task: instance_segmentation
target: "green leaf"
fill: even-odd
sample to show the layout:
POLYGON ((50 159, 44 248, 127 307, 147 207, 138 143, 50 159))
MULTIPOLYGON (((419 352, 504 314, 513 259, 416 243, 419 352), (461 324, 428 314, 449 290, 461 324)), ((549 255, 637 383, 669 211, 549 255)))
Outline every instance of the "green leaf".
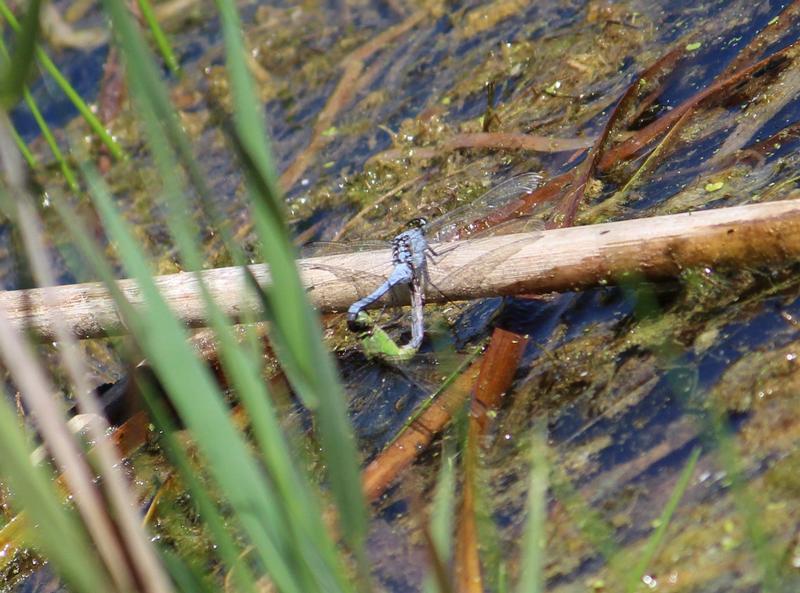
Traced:
POLYGON ((153 39, 163 58, 165 63, 172 73, 177 74, 180 72, 180 66, 167 37, 157 20, 155 13, 149 0, 138 0, 137 2, 144 20, 150 29, 153 39))
POLYGON ((11 109, 20 99, 26 82, 33 65, 39 29, 39 16, 41 4, 41 0, 31 0, 26 14, 16 38, 15 49, 9 61, 3 64, 3 70, 0 76, 0 107, 6 110, 11 109))
POLYGON ((547 514, 547 497, 549 469, 546 459, 547 452, 545 430, 544 426, 537 426, 534 430, 534 436, 531 447, 532 462, 529 480, 529 486, 527 516, 527 522, 524 534, 521 558, 521 577, 516 589, 518 593, 538 593, 544 590, 544 561, 546 530, 545 525, 547 514))
POLYGON ((295 253, 284 222, 284 209, 261 107, 246 62, 246 52, 241 35, 242 26, 234 5, 230 0, 216 0, 221 19, 234 107, 233 117, 235 130, 232 139, 248 182, 248 192, 253 204, 254 225, 262 245, 265 260, 269 263, 274 288, 267 294, 268 306, 274 317, 273 342, 280 361, 297 393, 314 412, 332 491, 339 510, 340 523, 346 540, 360 562, 362 573, 366 574, 363 552, 366 524, 365 506, 357 463, 358 457, 347 414, 344 395, 330 356, 322 343, 320 326, 317 315, 310 306, 294 261, 295 253))
POLYGON ((648 539, 643 550, 638 554, 639 560, 632 571, 628 571, 629 578, 625 590, 629 593, 635 591, 640 581, 644 576, 648 566, 652 561, 664 538, 671 519, 686 490, 702 450, 698 447, 693 450, 677 482, 669 499, 657 521, 658 525, 648 539))

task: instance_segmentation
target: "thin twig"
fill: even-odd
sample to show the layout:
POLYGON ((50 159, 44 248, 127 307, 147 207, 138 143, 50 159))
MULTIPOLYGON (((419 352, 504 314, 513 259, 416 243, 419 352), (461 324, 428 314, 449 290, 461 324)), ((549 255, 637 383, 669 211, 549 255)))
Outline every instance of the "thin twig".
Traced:
POLYGON ((605 152, 597 165, 598 169, 602 171, 608 170, 620 161, 627 160, 636 154, 664 132, 670 129, 687 111, 697 108, 753 77, 758 72, 780 67, 782 63, 793 61, 800 50, 800 40, 748 67, 742 69, 730 76, 719 79, 698 93, 637 132, 624 142, 605 152))
MULTIPOLYGON (((599 284, 608 284, 632 272, 653 279, 670 277, 691 266, 794 261, 800 254, 800 200, 789 200, 532 233, 449 243, 447 252, 430 271, 432 284, 440 290, 431 290, 426 297, 429 302, 467 300, 501 295, 530 294, 580 289, 599 284), (491 257, 497 253, 505 253, 505 259, 491 257), (491 264, 471 267, 476 261, 491 264)), ((115 306, 105 286, 99 283, 52 287, 55 306, 47 306, 40 288, 0 293, 0 303, 17 328, 28 327, 48 340, 55 339, 53 316, 60 317, 75 337, 86 338, 125 333, 115 306)), ((390 269, 391 256, 388 249, 303 259, 298 262, 311 301, 322 312, 341 311, 375 287, 375 273, 365 275, 364 270, 390 269)), ((249 290, 242 268, 228 267, 199 272, 223 312, 235 320, 261 306, 249 290)), ((155 282, 177 315, 189 326, 204 326, 206 310, 195 272, 156 277, 155 282)), ((135 280, 121 280, 118 285, 127 299, 135 305, 143 303, 135 280)), ((249 268, 262 285, 270 285, 268 266, 259 264, 249 268)))
POLYGON ((368 161, 387 161, 401 158, 420 159, 432 159, 457 150, 478 149, 518 150, 548 153, 554 153, 586 149, 593 145, 593 140, 584 138, 565 138, 541 136, 532 134, 495 132, 483 132, 479 133, 461 133, 448 138, 438 145, 429 147, 397 148, 388 149, 371 157, 368 161))

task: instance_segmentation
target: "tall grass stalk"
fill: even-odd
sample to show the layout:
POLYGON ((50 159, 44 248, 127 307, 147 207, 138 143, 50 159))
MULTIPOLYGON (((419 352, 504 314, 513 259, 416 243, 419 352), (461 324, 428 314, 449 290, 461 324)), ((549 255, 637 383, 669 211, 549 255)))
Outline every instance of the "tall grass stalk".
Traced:
MULTIPOLYGON (((436 559, 446 570, 451 564, 453 553, 454 518, 456 509, 455 503, 456 497, 456 474, 455 470, 457 458, 454 438, 445 439, 442 452, 442 461, 434 493, 430 519, 430 530, 432 542, 435 549, 436 559)), ((452 589, 452 575, 438 573, 439 566, 431 566, 423 586, 426 593, 449 593, 452 589)))
MULTIPOLYGON (((780 556, 769 544, 769 536, 752 495, 743 479, 735 443, 725 413, 717 407, 713 400, 709 400, 703 413, 699 416, 698 421, 703 429, 702 434, 716 453, 718 461, 726 474, 736 510, 743 520, 748 543, 760 568, 763 588, 767 593, 778 589, 780 556)), ((697 368, 682 365, 674 344, 665 341, 657 352, 664 367, 671 367, 666 376, 673 393, 685 403, 691 404, 698 399, 699 376, 697 368)), ((648 317, 656 317, 661 312, 651 286, 646 282, 631 278, 623 286, 631 297, 635 300, 637 317, 642 320, 648 317)))
MULTIPOLYGON (((276 443, 273 435, 278 434, 273 411, 265 407, 268 398, 253 364, 242 364, 249 359, 233 348, 232 342, 220 313, 209 299, 210 318, 214 319, 221 339, 223 362, 239 371, 232 374, 233 382, 240 381, 240 398, 259 408, 253 416, 263 449, 277 469, 271 474, 284 494, 284 504, 294 505, 294 512, 280 516, 300 523, 292 530, 299 538, 297 549, 305 552, 294 561, 302 563, 310 561, 327 547, 330 551, 324 554, 327 559, 320 567, 331 564, 335 559, 329 544, 325 547, 320 539, 311 545, 306 540, 312 533, 316 537, 324 532, 320 525, 308 524, 308 518, 315 516, 311 502, 303 502, 302 493, 308 489, 302 486, 298 491, 298 477, 291 478, 291 457, 283 443, 276 443), (284 452, 279 456, 275 456, 278 451, 284 452)), ((142 106, 146 127, 150 128, 150 138, 156 160, 164 175, 166 203, 171 204, 169 222, 186 262, 193 268, 198 267, 200 260, 192 254, 197 252, 197 247, 192 245, 192 231, 184 225, 186 206, 182 200, 182 192, 171 181, 175 163, 168 147, 156 140, 164 137, 157 125, 164 120, 156 118, 156 110, 161 110, 166 103, 160 93, 143 92, 138 97, 142 106)), ((153 78, 153 70, 148 56, 142 56, 142 43, 135 28, 126 14, 112 6, 108 7, 124 51, 137 54, 136 67, 130 70, 133 88, 154 88, 140 84, 143 80, 153 78)), ((292 266, 292 272, 296 275, 291 258, 293 254, 289 251, 277 255, 284 258, 288 256, 292 266)), ((348 487, 360 492, 358 479, 351 481, 348 487)), ((348 460, 354 469, 352 473, 357 477, 354 453, 348 460)), ((275 324, 279 327, 286 322, 279 319, 275 324)), ((172 122, 173 114, 165 114, 172 122)), ((275 222, 282 227, 282 219, 275 222)), ((334 578, 331 574, 326 580, 334 578)))
MULTIPOLYGON (((101 547, 101 554, 117 586, 123 588, 132 586, 135 580, 129 570, 130 566, 125 560, 125 554, 115 534, 100 493, 94 482, 94 477, 76 442, 66 426, 66 419, 54 397, 58 392, 49 380, 35 353, 24 337, 13 330, 9 320, 0 311, 0 346, 3 358, 25 401, 30 408, 39 430, 60 469, 74 497, 77 508, 93 537, 101 547)), ((8 131, 10 124, 5 113, 0 111, 0 154, 4 168, 3 172, 9 194, 3 191, 2 200, 6 216, 22 230, 23 239, 29 255, 33 257, 34 274, 46 280, 51 280, 44 262, 40 236, 31 205, 26 193, 21 159, 9 140, 8 131)))
MULTIPOLYGON (((55 486, 53 477, 43 466, 36 466, 31 463, 31 450, 28 437, 20 425, 15 410, 3 397, 0 401, 0 445, 4 453, 0 456, 0 470, 6 483, 13 491, 11 506, 23 515, 18 515, 15 520, 27 523, 26 540, 44 555, 62 577, 77 591, 92 593, 99 591, 114 591, 111 580, 97 555, 96 550, 80 519, 75 512, 63 505, 62 495, 55 486)), ((20 344, 11 341, 8 346, 15 348, 20 344)), ((1 313, 0 319, 5 319, 1 313)))
MULTIPOLYGON (((17 36, 14 52, 11 56, 4 42, 0 37, 0 59, 3 66, 0 70, 0 106, 7 111, 16 104, 21 96, 30 110, 61 169, 71 190, 77 191, 77 180, 59 147, 49 126, 44 119, 26 84, 29 73, 34 63, 34 57, 38 32, 40 2, 37 0, 29 5, 25 18, 17 36)), ((16 143, 29 166, 33 168, 37 166, 37 161, 13 126, 10 129, 16 143)))
POLYGON ((155 12, 149 0, 136 0, 143 18, 150 30, 155 44, 161 54, 162 58, 169 69, 174 74, 179 74, 180 70, 179 63, 173 51, 170 43, 166 35, 158 22, 155 12))
POLYGON ((25 143, 23 139, 13 125, 12 123, 9 127, 9 131, 18 149, 31 170, 35 170, 39 166, 39 162, 37 158, 30 150, 25 143))
POLYGON ((339 512, 340 526, 349 545, 359 559, 363 559, 363 542, 366 531, 365 505, 357 462, 358 456, 347 416, 344 395, 330 356, 321 340, 321 326, 307 299, 294 262, 296 253, 284 222, 283 205, 277 185, 277 175, 267 140, 266 127, 246 62, 246 51, 241 36, 241 23, 231 0, 216 0, 222 23, 234 108, 234 122, 238 152, 247 179, 253 217, 265 260, 269 262, 274 289, 269 292, 270 316, 274 321, 273 343, 282 365, 297 393, 315 413, 322 453, 328 468, 328 477, 339 512))
POLYGON ((26 104, 30 110, 51 152, 58 163, 63 175, 69 187, 73 191, 78 191, 79 187, 76 175, 59 146, 53 133, 42 114, 35 100, 28 89, 26 88, 23 96, 26 104))
MULTIPOLYGON (((102 410, 87 380, 87 374, 76 341, 60 318, 56 317, 54 323, 62 365, 67 371, 80 412, 95 417, 99 421, 89 423, 88 432, 95 445, 99 469, 104 477, 105 493, 120 527, 119 536, 127 553, 131 555, 131 565, 134 572, 141 571, 137 579, 143 583, 145 590, 160 593, 170 591, 170 586, 141 527, 139 518, 135 511, 136 503, 121 472, 121 462, 107 436, 107 424, 101 420, 103 416, 102 410)), ((21 232, 26 254, 37 285, 43 287, 52 287, 57 283, 47 257, 48 249, 44 239, 40 221, 33 205, 33 199, 23 188, 20 174, 16 188, 15 217, 21 232)), ((49 308, 55 307, 49 291, 45 290, 44 295, 45 302, 49 308)), ((7 173, 6 178, 11 179, 14 175, 7 173)), ((18 170, 22 171, 21 162, 18 170)))
POLYGON ((15 105, 18 100, 34 62, 34 56, 39 28, 41 0, 32 0, 29 4, 22 25, 17 28, 16 44, 13 56, 10 56, 3 46, 3 59, 0 64, 0 107, 6 111, 15 105))
POLYGON ((305 591, 324 590, 314 585, 308 572, 295 565, 296 558, 287 517, 282 513, 281 506, 258 462, 253 458, 243 437, 231 423, 222 397, 208 369, 199 361, 186 343, 186 334, 161 297, 152 281, 149 268, 127 226, 121 219, 103 185, 95 176, 90 174, 89 179, 93 198, 108 232, 117 245, 120 256, 129 275, 138 280, 146 305, 126 320, 132 334, 155 370, 182 419, 191 432, 210 472, 226 495, 239 524, 255 547, 276 585, 283 591, 305 591))
POLYGON ((163 401, 154 395, 151 385, 139 384, 153 420, 162 431, 161 445, 169 459, 178 472, 184 485, 190 494, 215 546, 218 558, 224 563, 237 586, 237 591, 256 592, 256 579, 247 562, 241 562, 242 551, 226 523, 223 514, 200 480, 186 452, 175 437, 177 429, 163 401))
POLYGON ((658 520, 656 528, 646 542, 644 548, 641 552, 633 570, 628 570, 628 579, 625 589, 626 593, 633 593, 646 573, 648 566, 652 561, 663 542, 672 517, 688 486, 701 453, 699 446, 692 451, 667 503, 664 508, 658 520))
MULTIPOLYGON (((87 231, 65 201, 57 206, 76 245, 117 299, 120 311, 138 346, 151 363, 202 454, 205 466, 234 514, 225 517, 210 499, 199 496, 207 525, 224 544, 223 559, 231 568, 242 551, 222 531, 231 528, 253 546, 258 562, 280 591, 351 591, 342 557, 322 520, 322 506, 301 468, 295 466, 260 373, 259 355, 236 344, 225 318, 207 295, 207 306, 217 332, 225 371, 251 415, 259 456, 254 456, 248 443, 232 424, 217 384, 186 342, 186 332, 174 318, 153 285, 148 261, 117 211, 105 187, 90 166, 83 165, 83 175, 109 238, 113 241, 128 276, 138 279, 146 304, 136 311, 120 297, 109 265, 87 231)), ((280 239, 264 249, 278 276, 295 290, 269 294, 270 307, 285 346, 281 362, 299 371, 291 374, 304 398, 329 416, 318 420, 320 439, 338 455, 329 456, 330 485, 340 508, 340 524, 351 548, 360 558, 365 521, 354 444, 344 412, 343 395, 333 399, 325 392, 338 384, 329 356, 323 349, 317 326, 302 318, 312 316, 293 266, 293 252, 281 215, 278 195, 263 192, 263 179, 274 178, 266 144, 251 137, 243 141, 236 135, 234 142, 247 147, 245 153, 261 155, 252 165, 251 178, 258 180, 252 194, 272 200, 273 208, 260 212, 261 226, 280 239), (323 368, 323 381, 315 375, 323 368)), ((176 153, 196 190, 208 188, 177 121, 154 63, 128 13, 116 2, 105 3, 127 64, 130 83, 136 101, 164 187, 163 202, 168 205, 168 223, 186 265, 199 270, 203 261, 201 247, 196 243, 197 227, 186 220, 185 188, 174 173, 177 167, 176 153)), ((95 590, 130 590, 136 578, 124 570, 128 567, 116 542, 108 540, 99 526, 89 530, 105 557, 105 565, 112 569, 113 586, 105 585, 95 590)), ((81 485, 72 479, 71 489, 88 525, 104 522, 103 502, 89 498, 95 490, 82 494, 81 485), (86 511, 93 507, 97 512, 95 519, 86 511)), ((198 493, 199 487, 186 463, 181 463, 180 447, 166 445, 189 486, 198 493)), ((24 209, 29 247, 42 246, 30 209, 24 209)), ((175 582, 188 584, 192 579, 174 558, 167 563, 175 582)), ((57 442, 61 456, 75 449, 55 425, 48 430, 63 440, 57 442)), ((64 470, 66 477, 89 472, 75 452, 77 469, 64 470)), ((236 576, 245 589, 253 589, 254 578, 239 570, 236 576)), ((239 21, 231 5, 223 5, 228 28, 239 21)), ((158 577, 138 580, 151 583, 152 590, 169 590, 170 586, 157 587, 158 577)), ((41 284, 51 283, 46 268, 38 267, 41 284)), ((66 365, 78 375, 80 364, 73 359, 66 365)), ((102 567, 86 567, 90 574, 104 575, 102 567)), ((41 370, 39 391, 46 391, 46 380, 41 370)), ((123 533, 137 530, 123 521, 123 533)), ((237 89, 248 83, 237 78, 237 89)), ((89 389, 77 382, 80 391, 89 389)))
POLYGON ((531 448, 531 467, 529 481, 527 513, 527 521, 520 558, 521 570, 520 578, 516 588, 517 593, 538 593, 544 590, 544 564, 546 531, 545 526, 547 514, 547 499, 549 468, 547 460, 546 429, 543 425, 534 427, 531 448))

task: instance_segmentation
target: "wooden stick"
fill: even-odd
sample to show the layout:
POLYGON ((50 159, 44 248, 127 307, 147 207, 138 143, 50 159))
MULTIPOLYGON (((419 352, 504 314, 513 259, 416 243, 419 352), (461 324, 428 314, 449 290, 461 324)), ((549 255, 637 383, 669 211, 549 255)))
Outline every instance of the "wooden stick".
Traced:
MULTIPOLYGON (((593 285, 613 283, 631 272, 648 279, 668 278, 686 267, 790 261, 800 256, 800 200, 789 200, 658 217, 450 243, 438 247, 442 254, 430 268, 432 282, 438 289, 428 288, 427 301, 478 299, 491 296, 540 293, 582 289, 593 285)), ((93 338, 125 332, 110 296, 100 283, 51 287, 57 307, 45 309, 42 288, 0 293, 0 305, 16 326, 31 329, 45 339, 53 339, 52 319, 58 315, 78 338, 93 338)), ((382 250, 303 259, 298 262, 311 302, 322 312, 342 311, 377 285, 376 269, 390 270, 390 251, 382 250)), ((199 273, 224 311, 234 319, 258 306, 258 300, 251 294, 240 268, 219 268, 199 273)), ((206 318, 196 273, 182 273, 156 277, 158 288, 179 317, 189 326, 203 326, 206 318)), ((120 280, 120 288, 134 305, 142 302, 135 280, 120 280)), ((262 285, 270 285, 267 265, 252 265, 251 270, 262 285)))

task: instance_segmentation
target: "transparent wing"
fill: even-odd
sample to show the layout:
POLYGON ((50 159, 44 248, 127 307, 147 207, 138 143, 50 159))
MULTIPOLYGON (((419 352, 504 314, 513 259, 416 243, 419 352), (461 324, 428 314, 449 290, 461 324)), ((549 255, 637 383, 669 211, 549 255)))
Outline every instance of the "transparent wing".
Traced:
POLYGON ((391 244, 387 241, 377 241, 321 241, 310 243, 301 247, 300 252, 301 258, 306 258, 327 255, 385 249, 390 248, 391 244))
MULTIPOLYGON (((376 287, 385 280, 392 268, 391 261, 388 260, 368 269, 357 271, 350 270, 331 265, 308 261, 309 258, 374 250, 389 249, 390 243, 386 241, 321 241, 305 245, 300 249, 301 267, 309 269, 323 269, 334 275, 340 280, 355 283, 359 280, 374 283, 376 287)), ((312 286, 308 291, 322 290, 327 283, 323 283, 317 286, 312 286)))
POLYGON ((363 447, 376 453, 390 443, 418 413, 416 411, 425 405, 457 371, 459 361, 452 357, 455 364, 443 363, 440 356, 432 357, 427 354, 420 354, 400 367, 390 365, 384 361, 366 361, 352 357, 344 362, 340 359, 340 372, 351 396, 349 405, 354 429, 363 447))
MULTIPOLYGON (((392 262, 388 260, 366 270, 353 270, 330 264, 324 264, 316 262, 312 260, 303 260, 300 264, 300 270, 306 270, 317 269, 327 271, 336 277, 338 281, 350 282, 355 285, 374 285, 373 288, 358 294, 358 298, 362 298, 371 292, 387 279, 393 268, 392 262)), ((323 282, 317 285, 309 287, 308 291, 311 295, 316 291, 320 291, 324 292, 329 282, 323 282)), ((393 292, 383 299, 391 299, 395 295, 393 292)))
POLYGON ((516 233, 532 233, 545 230, 545 223, 543 220, 529 216, 517 216, 508 220, 491 226, 481 231, 477 230, 469 235, 470 239, 475 239, 493 236, 513 234, 516 233))
MULTIPOLYGON (((475 200, 448 213, 431 222, 426 229, 426 235, 431 242, 442 242, 465 238, 477 234, 495 234, 491 228, 491 218, 501 214, 510 218, 514 217, 514 211, 504 212, 510 207, 521 197, 533 191, 540 185, 542 178, 538 173, 526 173, 506 180, 492 188, 475 200)), ((508 233, 517 231, 510 231, 504 227, 496 232, 508 233)))
MULTIPOLYGON (((532 239, 529 235, 496 248, 473 259, 469 263, 450 270, 442 279, 438 280, 438 288, 439 292, 447 293, 457 286, 467 285, 473 287, 483 287, 489 274, 498 264, 512 257, 524 246, 530 243, 532 239)), ((536 233, 533 238, 537 239, 542 233, 536 233)), ((445 259, 447 254, 455 250, 455 248, 445 252, 445 259)))

